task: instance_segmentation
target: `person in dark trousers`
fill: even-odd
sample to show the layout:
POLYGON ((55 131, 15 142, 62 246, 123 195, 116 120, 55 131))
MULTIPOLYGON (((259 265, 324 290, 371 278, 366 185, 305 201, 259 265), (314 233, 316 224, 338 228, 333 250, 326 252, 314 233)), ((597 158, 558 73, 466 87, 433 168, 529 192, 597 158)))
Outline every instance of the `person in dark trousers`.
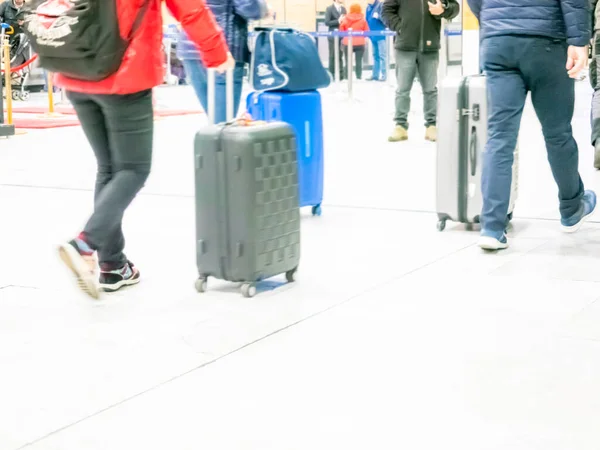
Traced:
MULTIPOLYGON (((265 0, 206 0, 207 5, 213 13, 219 25, 224 31, 227 43, 236 62, 234 73, 234 116, 238 114, 241 98, 245 65, 250 62, 250 54, 248 46, 248 21, 253 20, 258 20, 272 15, 265 0)), ((208 107, 208 78, 206 68, 202 60, 201 55, 193 41, 183 31, 180 35, 177 51, 177 55, 183 62, 187 76, 189 77, 197 96, 205 111, 208 107)), ((223 74, 216 77, 215 122, 221 123, 226 121, 226 78, 223 74)))
POLYGON ((408 114, 410 110, 410 95, 414 80, 417 73, 422 88, 424 100, 424 114, 426 131, 425 139, 431 141, 437 141, 437 84, 440 43, 441 19, 451 20, 459 14, 459 4, 454 0, 437 0, 430 2, 426 0, 385 0, 382 10, 383 21, 392 30, 398 33, 395 39, 397 88, 396 98, 395 127, 388 140, 392 142, 408 140, 408 114))
POLYGON ((600 2, 597 0, 591 0, 591 10, 593 33, 591 59, 589 68, 590 70, 590 82, 594 91, 591 108, 591 127, 592 131, 591 138, 591 142, 594 147, 594 167, 600 170, 600 80, 598 76, 598 63, 600 59, 600 2))
POLYGON ((566 232, 575 232, 596 208, 596 194, 585 190, 578 169, 578 147, 573 137, 571 125, 575 101, 574 79, 587 64, 589 43, 591 35, 589 0, 528 0, 526 15, 523 7, 515 8, 512 0, 468 0, 469 5, 480 23, 481 65, 487 78, 488 100, 488 139, 483 157, 482 187, 483 199, 480 247, 486 250, 500 250, 508 247, 506 230, 512 179, 512 167, 522 114, 528 92, 541 125, 549 161, 558 189, 561 228, 566 232))
MULTIPOLYGON (((347 13, 346 9, 343 5, 343 0, 334 0, 333 4, 326 8, 324 21, 329 31, 338 31, 342 20, 347 13)), ((339 65, 340 77, 341 79, 345 78, 345 73, 343 61, 343 54, 341 44, 341 39, 336 37, 336 38, 330 37, 332 38, 328 38, 329 54, 329 70, 333 77, 335 77, 335 39, 337 39, 340 44, 339 59, 339 65)))
MULTIPOLYGON (((153 113, 152 88, 163 83, 163 54, 161 50, 162 23, 161 0, 149 0, 149 4, 142 22, 133 35, 118 71, 102 81, 94 82, 77 80, 61 75, 57 75, 56 84, 64 87, 81 123, 84 132, 95 154, 98 164, 94 198, 94 211, 81 233, 59 247, 60 257, 76 276, 81 289, 94 298, 99 298, 99 290, 112 291, 139 282, 140 273, 124 254, 125 240, 122 229, 122 222, 125 211, 143 186, 150 172, 153 141, 153 113), (98 271, 96 253, 99 259, 100 275, 98 271)), ((180 21, 201 52, 206 65, 223 71, 234 66, 234 61, 228 50, 223 34, 203 0, 166 0, 167 6, 176 19, 180 21)), ((124 40, 128 35, 144 1, 117 1, 120 30, 124 40)))
MULTIPOLYGON (((365 32, 369 31, 369 27, 363 14, 361 6, 358 4, 352 4, 350 7, 350 13, 344 17, 340 24, 340 31, 348 31, 351 29, 358 32, 365 32)), ((361 36, 356 36, 352 38, 353 50, 353 54, 355 57, 355 69, 357 79, 362 79, 362 68, 366 42, 366 38, 361 36)), ((345 37, 343 40, 343 45, 344 53, 347 64, 347 68, 350 69, 352 65, 351 61, 352 55, 349 55, 349 37, 345 37)), ((351 75, 348 69, 348 77, 351 75)))

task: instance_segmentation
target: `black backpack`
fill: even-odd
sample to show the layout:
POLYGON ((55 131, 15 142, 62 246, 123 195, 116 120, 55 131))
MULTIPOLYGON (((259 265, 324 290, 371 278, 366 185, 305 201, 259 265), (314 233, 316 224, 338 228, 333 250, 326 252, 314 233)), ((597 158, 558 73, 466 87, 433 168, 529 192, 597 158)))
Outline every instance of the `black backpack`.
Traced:
POLYGON ((117 5, 117 0, 34 0, 27 10, 23 30, 29 36, 33 49, 38 55, 41 67, 51 72, 63 74, 70 78, 88 81, 100 81, 117 72, 121 64, 124 55, 134 34, 140 26, 151 0, 146 0, 138 12, 128 37, 124 40, 120 35, 117 5))

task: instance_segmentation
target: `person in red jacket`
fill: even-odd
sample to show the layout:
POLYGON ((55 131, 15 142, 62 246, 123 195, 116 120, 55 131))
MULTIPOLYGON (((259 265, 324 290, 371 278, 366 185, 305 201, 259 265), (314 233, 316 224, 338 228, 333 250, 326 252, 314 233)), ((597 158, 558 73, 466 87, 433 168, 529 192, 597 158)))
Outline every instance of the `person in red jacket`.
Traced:
MULTIPOLYGON (((151 2, 139 27, 134 33, 118 71, 102 81, 94 82, 73 79, 57 74, 56 84, 65 88, 97 160, 97 172, 94 200, 94 211, 81 233, 73 239, 59 247, 60 257, 76 276, 80 288, 93 298, 98 298, 100 291, 113 291, 139 282, 140 273, 124 254, 125 241, 122 229, 123 215, 144 184, 150 172, 153 142, 153 113, 152 88, 163 82, 162 23, 161 0, 121 0, 117 0, 120 32, 124 39, 128 36, 138 11, 146 1, 151 2)), ((216 68, 221 72, 234 67, 235 62, 229 52, 222 32, 203 0, 166 0, 166 5, 174 17, 180 22, 190 38, 199 47, 205 67, 216 68)))
MULTIPOLYGON (((350 7, 349 14, 345 16, 340 25, 339 31, 360 31, 364 32, 369 31, 369 27, 359 4, 352 4, 350 7)), ((356 58, 355 65, 356 78, 360 80, 362 77, 362 64, 365 50, 366 38, 362 37, 352 36, 353 52, 356 58)), ((347 68, 351 68, 351 57, 348 56, 348 51, 349 37, 345 37, 343 40, 344 53, 347 61, 347 68)))

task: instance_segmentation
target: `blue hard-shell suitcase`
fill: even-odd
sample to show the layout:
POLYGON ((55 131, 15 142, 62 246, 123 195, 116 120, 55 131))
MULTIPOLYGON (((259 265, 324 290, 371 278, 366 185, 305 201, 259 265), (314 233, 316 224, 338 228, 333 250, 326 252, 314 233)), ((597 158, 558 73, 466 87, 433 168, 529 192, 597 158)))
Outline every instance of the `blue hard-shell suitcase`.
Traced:
POLYGON ((321 205, 323 198, 324 172, 323 133, 323 122, 321 100, 321 94, 317 91, 309 91, 292 93, 272 91, 274 92, 254 92, 248 95, 247 102, 248 113, 255 120, 286 122, 293 127, 296 135, 297 147, 298 176, 300 195, 300 206, 312 206, 312 215, 321 215, 321 205))

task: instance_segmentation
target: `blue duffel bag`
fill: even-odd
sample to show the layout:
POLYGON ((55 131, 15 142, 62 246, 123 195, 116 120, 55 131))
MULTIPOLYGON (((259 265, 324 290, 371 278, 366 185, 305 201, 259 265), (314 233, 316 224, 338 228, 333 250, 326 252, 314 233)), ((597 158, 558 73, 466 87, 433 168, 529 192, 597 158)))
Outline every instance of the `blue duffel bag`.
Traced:
POLYGON ((293 92, 305 91, 319 89, 328 87, 331 82, 331 77, 329 73, 323 66, 314 39, 308 34, 289 28, 257 28, 250 70, 251 84, 256 91, 264 91, 275 90, 293 92))

